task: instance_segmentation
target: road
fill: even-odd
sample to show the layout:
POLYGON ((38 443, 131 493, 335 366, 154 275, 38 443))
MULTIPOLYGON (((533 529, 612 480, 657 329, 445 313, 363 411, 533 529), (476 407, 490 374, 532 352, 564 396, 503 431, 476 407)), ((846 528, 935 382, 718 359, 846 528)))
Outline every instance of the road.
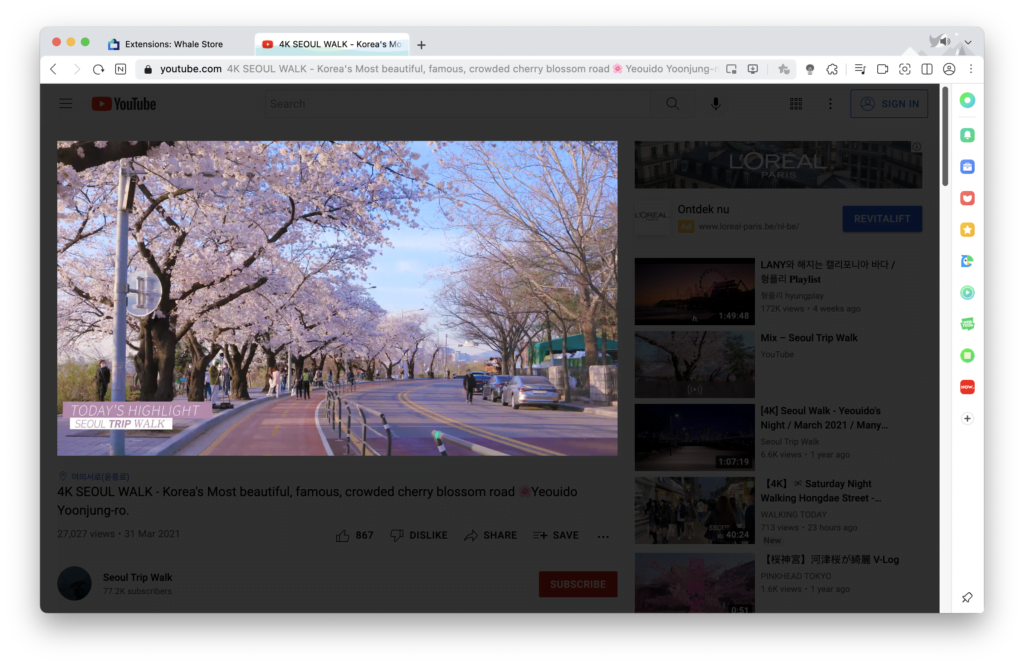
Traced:
MULTIPOLYGON (((591 414, 526 407, 518 410, 483 401, 478 394, 471 405, 466 403, 460 380, 415 380, 362 385, 356 394, 347 396, 364 406, 385 414, 392 432, 392 456, 440 456, 430 432, 437 430, 507 455, 576 456, 616 455, 618 419, 591 414)), ((309 401, 298 401, 290 397, 283 397, 265 406, 258 406, 230 423, 216 427, 182 449, 179 455, 357 455, 361 449, 358 445, 347 447, 345 441, 326 422, 325 391, 314 390, 309 401)), ((372 450, 386 455, 387 443, 379 418, 368 414, 368 424, 378 431, 368 433, 367 443, 372 450)), ((479 455, 454 444, 445 444, 449 456, 479 455)), ((353 417, 353 432, 360 435, 358 415, 353 417)))

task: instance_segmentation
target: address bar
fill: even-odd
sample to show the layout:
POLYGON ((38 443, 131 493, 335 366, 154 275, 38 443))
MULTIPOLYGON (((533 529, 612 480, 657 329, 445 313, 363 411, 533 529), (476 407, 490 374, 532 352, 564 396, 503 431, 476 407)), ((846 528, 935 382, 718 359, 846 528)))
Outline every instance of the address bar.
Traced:
POLYGON ((192 82, 264 82, 271 83, 306 82, 385 83, 434 82, 588 82, 679 82, 683 80, 722 80, 750 82, 796 78, 796 63, 792 60, 708 60, 689 58, 590 58, 568 59, 536 58, 418 58, 414 57, 352 58, 251 58, 229 59, 182 59, 136 58, 134 64, 135 81, 184 80, 192 82))

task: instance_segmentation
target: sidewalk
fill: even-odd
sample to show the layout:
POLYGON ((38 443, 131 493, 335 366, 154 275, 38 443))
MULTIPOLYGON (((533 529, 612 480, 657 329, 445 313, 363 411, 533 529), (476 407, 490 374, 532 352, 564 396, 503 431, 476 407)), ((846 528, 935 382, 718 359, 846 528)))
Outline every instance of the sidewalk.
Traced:
MULTIPOLYGON (((233 400, 234 409, 216 411, 211 419, 174 419, 174 430, 160 431, 128 431, 125 440, 125 456, 138 456, 159 455, 173 441, 191 438, 198 430, 205 430, 213 425, 231 417, 232 413, 246 412, 251 404, 262 402, 267 396, 258 392, 260 388, 250 389, 250 396, 257 396, 251 400, 233 400)), ((57 415, 57 452, 59 456, 109 456, 109 431, 71 431, 70 420, 61 415, 57 415)), ((175 397, 175 402, 187 402, 184 396, 175 397)))

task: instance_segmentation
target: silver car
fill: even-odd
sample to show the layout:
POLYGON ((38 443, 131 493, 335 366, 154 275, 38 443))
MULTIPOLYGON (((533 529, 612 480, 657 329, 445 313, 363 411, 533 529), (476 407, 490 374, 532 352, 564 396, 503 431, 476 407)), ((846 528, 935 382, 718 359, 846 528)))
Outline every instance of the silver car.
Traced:
POLYGON ((515 376, 507 383, 502 392, 501 405, 510 405, 517 410, 522 405, 546 405, 555 410, 559 401, 559 392, 545 377, 537 376, 515 376))

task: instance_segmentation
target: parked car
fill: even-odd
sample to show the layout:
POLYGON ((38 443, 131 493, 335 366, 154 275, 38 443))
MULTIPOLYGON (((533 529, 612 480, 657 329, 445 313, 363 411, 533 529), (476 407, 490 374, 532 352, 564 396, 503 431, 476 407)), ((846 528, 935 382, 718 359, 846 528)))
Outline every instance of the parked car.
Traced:
POLYGON ((482 389, 482 398, 494 402, 498 402, 501 398, 502 392, 505 386, 513 377, 505 375, 492 375, 482 389))
POLYGON ((502 392, 502 405, 510 405, 516 410, 522 405, 545 405, 556 408, 560 398, 558 390, 545 377, 537 376, 515 376, 507 383, 502 392))
POLYGON ((490 376, 488 373, 480 371, 473 371, 467 374, 475 375, 476 382, 476 388, 474 389, 474 393, 480 393, 482 394, 484 386, 489 380, 490 376))

